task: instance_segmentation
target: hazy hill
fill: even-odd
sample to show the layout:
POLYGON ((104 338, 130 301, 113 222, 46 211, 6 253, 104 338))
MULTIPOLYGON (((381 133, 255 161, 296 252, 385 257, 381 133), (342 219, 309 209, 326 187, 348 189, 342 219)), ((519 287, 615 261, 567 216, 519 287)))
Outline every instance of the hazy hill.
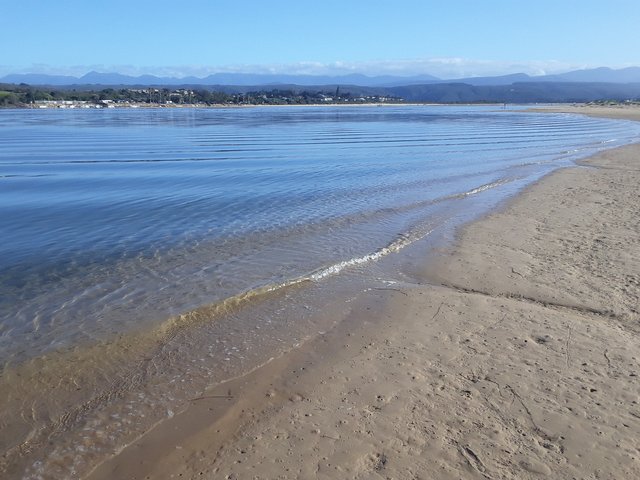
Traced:
POLYGON ((214 85, 259 86, 291 84, 305 86, 330 85, 357 85, 365 87, 390 87, 442 83, 462 83, 477 86, 508 85, 518 82, 565 82, 636 83, 640 82, 640 67, 632 67, 616 70, 604 67, 594 69, 578 70, 556 75, 532 76, 522 73, 499 76, 483 77, 473 77, 443 80, 430 75, 421 75, 408 77, 388 75, 374 76, 355 74, 336 76, 231 73, 218 73, 201 78, 192 76, 188 77, 160 77, 152 75, 132 76, 115 73, 90 72, 80 77, 39 74, 13 74, 0 78, 0 82, 5 83, 57 86, 79 85, 124 86, 142 85, 147 86, 167 86, 190 85, 210 86, 214 85))
POLYGON ((500 76, 480 77, 473 77, 453 79, 433 83, 462 83, 479 86, 484 85, 510 85, 513 83, 518 82, 535 81, 541 77, 532 77, 523 73, 515 73, 517 74, 512 74, 500 76))
POLYGON ((640 83, 623 84, 619 83, 552 82, 520 82, 509 85, 472 85, 464 83, 453 83, 396 87, 388 89, 391 94, 401 97, 408 101, 442 103, 472 103, 476 102, 519 103, 586 102, 600 100, 617 100, 640 99, 640 83))
MULTIPOLYGON (((360 96, 375 95, 400 97, 410 102, 445 103, 477 103, 481 102, 502 103, 543 103, 586 102, 602 100, 619 100, 640 99, 640 82, 631 84, 586 82, 540 82, 530 81, 528 82, 517 82, 507 85, 473 85, 466 83, 439 83, 390 87, 366 87, 355 85, 340 85, 340 92, 344 94, 348 93, 355 97, 360 96)), ((324 85, 306 86, 292 84, 268 86, 261 85, 243 86, 221 85, 206 88, 231 94, 252 92, 271 89, 290 90, 295 92, 310 91, 321 91, 330 94, 334 93, 337 85, 324 85)))
POLYGON ((336 76, 254 74, 246 73, 218 73, 201 78, 192 76, 188 77, 160 77, 151 75, 131 76, 113 73, 90 72, 80 77, 57 76, 42 74, 13 74, 0 78, 1 83, 58 86, 83 85, 122 86, 142 85, 153 86, 200 85, 235 85, 239 86, 296 84, 297 85, 354 84, 364 86, 393 86, 440 81, 437 77, 426 75, 407 77, 392 76, 388 75, 372 77, 360 74, 355 74, 336 76))
POLYGON ((444 83, 462 83, 479 86, 486 85, 509 85, 519 82, 560 82, 611 83, 640 83, 640 67, 632 67, 616 70, 604 67, 599 68, 571 71, 566 73, 560 74, 536 76, 531 76, 523 73, 519 73, 501 76, 483 77, 473 77, 453 79, 440 82, 444 83))
POLYGON ((618 83, 636 83, 640 82, 640 67, 631 67, 615 70, 604 67, 600 68, 574 71, 558 75, 551 75, 544 77, 548 80, 555 81, 582 82, 595 82, 618 83))
POLYGON ((0 83, 13 84, 19 84, 23 83, 31 85, 50 85, 55 86, 70 85, 78 82, 78 78, 73 76, 53 75, 30 73, 28 74, 10 74, 0 78, 0 83))

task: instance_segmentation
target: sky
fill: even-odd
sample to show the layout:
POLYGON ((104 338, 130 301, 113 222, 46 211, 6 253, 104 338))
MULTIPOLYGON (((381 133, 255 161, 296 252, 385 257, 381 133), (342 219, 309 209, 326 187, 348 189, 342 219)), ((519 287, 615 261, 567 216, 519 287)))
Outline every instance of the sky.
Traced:
POLYGON ((0 0, 3 16, 0 32, 0 75, 12 73, 45 73, 79 75, 92 71, 181 76, 191 75, 202 76, 218 72, 311 74, 344 74, 348 73, 410 75, 429 74, 444 78, 491 75, 521 72, 535 75, 602 66, 618 68, 640 64, 640 0, 396 0, 390 1, 368 0, 183 0, 179 2, 158 0, 0 0))

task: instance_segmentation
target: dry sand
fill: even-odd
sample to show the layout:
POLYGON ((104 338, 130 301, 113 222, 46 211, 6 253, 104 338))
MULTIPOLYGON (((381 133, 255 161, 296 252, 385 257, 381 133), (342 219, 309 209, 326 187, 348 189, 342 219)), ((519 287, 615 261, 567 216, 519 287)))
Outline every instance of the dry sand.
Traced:
POLYGON ((424 276, 389 289, 364 292, 348 316, 331 331, 242 378, 230 382, 193 401, 191 407, 162 424, 95 471, 91 478, 326 479, 522 479, 546 477, 557 479, 640 479, 640 318, 638 314, 640 282, 640 144, 601 153, 585 162, 586 166, 559 170, 530 188, 503 209, 463 229, 455 245, 439 254, 424 270, 424 276))

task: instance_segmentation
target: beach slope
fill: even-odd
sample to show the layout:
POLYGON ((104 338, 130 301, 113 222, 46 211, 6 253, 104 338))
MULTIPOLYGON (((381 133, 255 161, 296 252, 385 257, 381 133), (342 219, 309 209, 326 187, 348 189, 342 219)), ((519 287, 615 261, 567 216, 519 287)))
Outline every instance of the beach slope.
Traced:
POLYGON ((453 246, 439 253, 415 279, 388 289, 365 292, 348 317, 331 330, 297 350, 200 401, 96 471, 93 478, 107 478, 117 472, 131 472, 126 478, 373 478, 416 479, 503 478, 640 478, 640 355, 638 301, 640 290, 640 145, 631 145, 599 154, 579 166, 558 171, 528 189, 502 209, 464 228, 453 246))

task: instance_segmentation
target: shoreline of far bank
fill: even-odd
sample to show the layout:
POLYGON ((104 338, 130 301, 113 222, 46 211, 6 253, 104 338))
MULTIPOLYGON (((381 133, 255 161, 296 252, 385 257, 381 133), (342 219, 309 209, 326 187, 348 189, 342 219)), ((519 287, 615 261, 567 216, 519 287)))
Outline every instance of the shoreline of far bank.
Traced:
POLYGON ((454 246, 426 264, 423 279, 396 285, 385 291, 363 292, 348 317, 327 333, 240 379, 219 387, 97 468, 88 479, 108 478, 118 471, 134 478, 454 478, 536 478, 547 475, 557 478, 583 477, 596 473, 614 478, 640 476, 640 454, 634 447, 634 431, 640 431, 640 391, 635 379, 640 373, 640 364, 634 354, 640 332, 637 300, 640 289, 640 233, 635 219, 640 213, 640 203, 633 194, 640 177, 640 144, 635 144, 600 153, 582 162, 592 168, 570 167, 550 174, 508 202, 507 206, 463 228, 454 246))
POLYGON ((372 102, 368 103, 320 103, 298 104, 187 104, 158 104, 138 103, 123 105, 114 104, 94 106, 81 106, 84 104, 77 104, 73 106, 63 104, 39 107, 35 105, 31 106, 27 105, 14 107, 0 107, 0 111, 43 110, 125 110, 132 109, 136 110, 161 109, 240 109, 263 108, 301 108, 305 107, 314 108, 337 108, 341 107, 350 108, 385 107, 415 107, 419 106, 430 107, 449 107, 453 106, 466 107, 502 107, 504 103, 457 103, 453 104, 421 102, 372 102))
POLYGON ((554 105, 534 107, 527 109, 527 111, 542 113, 569 113, 580 114, 592 117, 599 118, 640 121, 640 105, 617 105, 613 106, 581 104, 565 104, 563 105, 554 105))
POLYGON ((102 109, 109 110, 138 109, 142 110, 151 109, 237 109, 248 108, 327 107, 399 107, 408 106, 449 107, 453 106, 466 107, 496 107, 509 110, 516 106, 524 111, 540 113, 575 113, 593 117, 629 120, 640 120, 640 104, 597 105, 588 103, 560 103, 548 104, 526 103, 484 102, 437 103, 433 102, 398 101, 370 102, 338 102, 277 104, 262 103, 193 103, 189 104, 133 102, 124 104, 114 103, 92 103, 84 101, 50 101, 45 104, 26 104, 1 106, 0 111, 31 110, 49 110, 53 109, 72 110, 102 109))

